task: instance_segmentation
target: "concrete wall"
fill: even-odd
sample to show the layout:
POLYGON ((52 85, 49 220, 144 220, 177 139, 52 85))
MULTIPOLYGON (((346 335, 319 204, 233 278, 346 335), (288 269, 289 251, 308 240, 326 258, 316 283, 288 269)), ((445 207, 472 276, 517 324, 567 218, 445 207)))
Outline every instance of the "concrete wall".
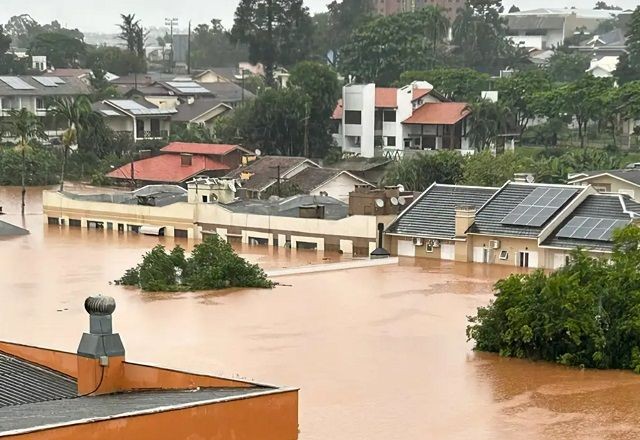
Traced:
POLYGON ((343 105, 344 109, 342 122, 343 128, 343 147, 353 152, 358 152, 364 157, 374 157, 375 102, 375 84, 368 84, 364 85, 352 85, 343 87, 343 105), (361 124, 345 124, 345 116, 347 111, 361 111, 361 124), (358 147, 350 140, 346 137, 360 137, 360 146, 358 147), (359 151, 352 151, 355 149, 359 151))
POLYGON ((330 196, 347 203, 349 202, 349 193, 355 190, 355 186, 363 183, 347 174, 340 174, 338 177, 317 188, 311 192, 311 195, 320 195, 321 192, 325 192, 330 196))
POLYGON ((145 96, 145 100, 157 106, 161 109, 173 109, 177 107, 179 103, 178 97, 166 96, 145 96))
POLYGON ((640 188, 636 185, 622 181, 607 175, 595 176, 575 184, 580 185, 590 184, 594 186, 594 188, 600 192, 606 192, 626 194, 630 196, 636 201, 640 201, 640 188))

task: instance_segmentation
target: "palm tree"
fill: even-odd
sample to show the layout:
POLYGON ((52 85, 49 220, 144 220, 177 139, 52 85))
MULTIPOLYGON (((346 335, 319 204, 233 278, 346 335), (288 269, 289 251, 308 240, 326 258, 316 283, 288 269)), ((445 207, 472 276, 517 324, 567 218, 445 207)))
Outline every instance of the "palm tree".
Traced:
POLYGON ((87 115, 92 112, 90 102, 86 96, 80 96, 74 99, 68 97, 56 99, 53 104, 49 109, 50 113, 55 116, 59 116, 67 120, 68 128, 63 134, 62 139, 63 149, 64 147, 62 167, 60 178, 60 191, 64 191, 64 185, 65 171, 69 153, 73 144, 77 144, 78 132, 82 129, 83 123, 86 119, 87 115))
POLYGON ((29 142, 34 139, 46 139, 46 135, 42 123, 38 117, 25 108, 18 110, 9 110, 5 123, 7 131, 19 139, 19 143, 16 148, 21 152, 22 165, 21 174, 22 195, 21 204, 21 212, 23 216, 25 212, 25 206, 26 186, 25 182, 26 176, 26 155, 27 151, 30 147, 29 142))
POLYGON ((447 35, 450 25, 448 18, 443 14, 444 10, 438 6, 426 6, 421 12, 424 18, 426 37, 432 44, 432 69, 436 67, 438 45, 447 38, 447 35))
POLYGON ((495 144, 498 138, 507 134, 510 130, 510 123, 513 119, 511 110, 501 102, 494 102, 483 99, 479 101, 468 105, 466 109, 470 112, 469 125, 470 141, 479 151, 488 148, 495 144))

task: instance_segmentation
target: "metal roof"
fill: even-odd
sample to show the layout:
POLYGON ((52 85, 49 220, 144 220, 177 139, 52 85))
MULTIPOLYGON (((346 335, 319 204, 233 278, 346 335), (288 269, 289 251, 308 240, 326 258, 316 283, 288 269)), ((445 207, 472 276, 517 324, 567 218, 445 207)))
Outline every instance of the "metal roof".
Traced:
POLYGON ((400 216, 388 229, 388 233, 417 237, 450 238, 455 237, 455 209, 459 206, 473 206, 479 209, 499 188, 471 187, 451 185, 434 184, 428 189, 410 206, 400 216))
MULTIPOLYGON (((0 353, 0 406, 2 415, 11 411, 3 408, 8 407, 70 398, 77 396, 77 384, 75 379, 34 364, 25 361, 18 358, 0 353)), ((0 422, 0 432, 4 424, 0 422)))
POLYGON ((40 80, 34 78, 41 78, 42 77, 24 76, 3 76, 0 82, 0 97, 7 96, 71 96, 86 95, 90 94, 89 86, 79 79, 72 77, 67 77, 55 86, 48 86, 43 84, 40 80), (11 87, 11 84, 22 84, 25 86, 21 88, 11 87))
POLYGON ((287 217, 299 217, 299 209, 304 206, 321 205, 325 207, 325 219, 332 220, 337 220, 348 217, 348 205, 332 197, 326 196, 298 195, 283 199, 276 198, 268 200, 238 200, 228 204, 219 205, 230 211, 234 212, 258 215, 263 215, 287 217))
POLYGON ((567 185, 552 185, 526 184, 509 182, 504 186, 477 212, 474 225, 467 232, 472 233, 499 236, 514 236, 528 238, 536 238, 542 231, 545 225, 551 221, 585 188, 567 185), (555 187, 574 191, 573 195, 560 207, 554 215, 541 226, 523 226, 503 224, 502 221, 508 214, 530 194, 537 188, 542 186, 555 187))

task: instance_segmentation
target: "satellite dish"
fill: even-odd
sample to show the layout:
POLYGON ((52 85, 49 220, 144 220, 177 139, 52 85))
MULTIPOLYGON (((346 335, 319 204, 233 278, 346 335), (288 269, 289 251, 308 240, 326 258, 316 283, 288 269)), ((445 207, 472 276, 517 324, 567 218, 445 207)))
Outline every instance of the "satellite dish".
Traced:
POLYGON ((378 208, 383 208, 384 206, 384 201, 381 199, 377 199, 376 198, 375 203, 378 208))
POLYGON ((535 181, 535 179, 533 175, 527 175, 526 180, 529 183, 534 183, 535 181))
POLYGON ((254 153, 255 153, 255 155, 259 157, 260 155, 261 157, 261 151, 260 149, 256 149, 254 153))
POLYGON ((390 201, 393 206, 397 206, 399 203, 399 202, 398 198, 394 197, 393 196, 390 200, 390 201))
POLYGON ((397 188, 400 192, 404 192, 405 190, 404 186, 400 184, 397 187, 397 188))
POLYGON ((406 204, 406 200, 404 196, 403 198, 402 196, 398 198, 398 203, 402 206, 404 206, 406 204))

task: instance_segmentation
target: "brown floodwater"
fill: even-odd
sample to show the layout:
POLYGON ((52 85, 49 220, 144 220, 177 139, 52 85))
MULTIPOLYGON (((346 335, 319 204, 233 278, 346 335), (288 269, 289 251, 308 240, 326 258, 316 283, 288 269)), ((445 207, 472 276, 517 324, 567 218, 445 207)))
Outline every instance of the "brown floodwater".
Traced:
MULTIPOLYGON (((146 294, 108 284, 139 260, 140 255, 160 241, 171 246, 173 239, 111 234, 96 230, 64 229, 43 224, 39 190, 30 190, 25 219, 16 214, 19 191, 0 187, 0 204, 8 214, 1 219, 30 228, 32 235, 0 240, 0 339, 73 351, 88 323, 82 300, 89 294, 100 292, 117 298, 114 325, 123 338, 129 359, 172 367, 242 377, 275 384, 300 387, 300 440, 480 439, 640 439, 640 376, 621 371, 586 371, 474 353, 465 336, 466 316, 489 302, 492 283, 510 272, 509 268, 456 263, 403 260, 398 265, 291 276, 278 279, 287 285, 275 289, 173 294, 146 294)), ((287 267, 340 259, 339 255, 254 248, 241 248, 240 253, 266 267, 287 267)))

